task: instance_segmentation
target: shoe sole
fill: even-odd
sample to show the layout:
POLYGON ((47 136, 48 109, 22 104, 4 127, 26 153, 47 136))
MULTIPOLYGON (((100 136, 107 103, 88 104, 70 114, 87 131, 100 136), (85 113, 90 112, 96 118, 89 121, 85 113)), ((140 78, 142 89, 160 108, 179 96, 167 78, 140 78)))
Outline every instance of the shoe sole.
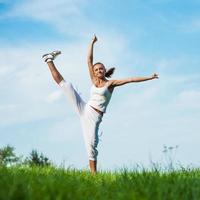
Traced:
POLYGON ((53 57, 58 55, 61 54, 61 51, 54 51, 50 53, 48 53, 43 55, 42 58, 43 58, 48 55, 52 55, 53 57))

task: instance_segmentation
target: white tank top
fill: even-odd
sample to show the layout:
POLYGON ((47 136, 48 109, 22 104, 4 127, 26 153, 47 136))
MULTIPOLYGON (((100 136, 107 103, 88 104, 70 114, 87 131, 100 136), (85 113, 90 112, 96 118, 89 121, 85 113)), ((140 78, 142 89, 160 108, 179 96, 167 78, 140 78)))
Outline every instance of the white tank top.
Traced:
POLYGON ((99 87, 97 87, 93 84, 91 88, 90 94, 91 94, 90 98, 88 102, 89 105, 105 113, 106 109, 107 106, 111 98, 112 94, 108 89, 107 83, 108 83, 107 81, 104 87, 97 88, 99 87))

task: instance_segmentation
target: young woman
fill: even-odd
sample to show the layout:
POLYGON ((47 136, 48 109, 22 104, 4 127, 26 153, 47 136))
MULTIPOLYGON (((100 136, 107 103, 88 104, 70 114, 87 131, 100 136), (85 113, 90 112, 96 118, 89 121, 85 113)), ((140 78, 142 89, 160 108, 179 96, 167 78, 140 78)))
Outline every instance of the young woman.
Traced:
POLYGON ((93 50, 94 44, 97 40, 95 34, 89 45, 88 55, 87 60, 89 71, 90 77, 92 82, 91 93, 91 97, 87 103, 81 98, 70 82, 65 80, 56 68, 53 62, 57 55, 61 53, 60 51, 54 51, 50 53, 43 55, 43 60, 47 63, 53 77, 56 82, 62 89, 67 96, 69 100, 74 107, 76 112, 80 118, 85 144, 89 159, 89 163, 90 169, 92 173, 96 173, 97 169, 97 153, 98 155, 97 146, 99 141, 98 132, 99 126, 101 122, 107 106, 109 102, 115 87, 134 82, 140 82, 159 78, 157 74, 153 74, 152 76, 148 77, 135 77, 118 80, 107 80, 114 72, 115 68, 107 70, 103 64, 99 62, 93 65, 93 50))

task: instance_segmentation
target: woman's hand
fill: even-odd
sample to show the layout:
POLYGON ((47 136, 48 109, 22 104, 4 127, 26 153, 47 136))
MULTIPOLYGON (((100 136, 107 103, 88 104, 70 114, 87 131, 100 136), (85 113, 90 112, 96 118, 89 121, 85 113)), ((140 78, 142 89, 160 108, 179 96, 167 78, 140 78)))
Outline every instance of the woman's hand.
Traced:
POLYGON ((158 74, 154 73, 152 76, 152 79, 158 79, 159 78, 158 74))
POLYGON ((94 44, 97 40, 97 38, 95 34, 94 35, 92 39, 92 43, 94 44))

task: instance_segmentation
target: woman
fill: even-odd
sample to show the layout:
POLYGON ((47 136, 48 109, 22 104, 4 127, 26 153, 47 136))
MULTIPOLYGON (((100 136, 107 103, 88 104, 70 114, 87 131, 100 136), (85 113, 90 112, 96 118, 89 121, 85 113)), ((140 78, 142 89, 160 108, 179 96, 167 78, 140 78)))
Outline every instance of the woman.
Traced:
POLYGON ((84 138, 87 152, 88 153, 90 169, 92 173, 96 173, 97 169, 97 153, 98 155, 97 147, 99 139, 98 134, 99 124, 101 123, 103 115, 110 100, 112 94, 115 87, 123 85, 128 83, 145 81, 159 78, 157 74, 153 74, 152 76, 148 77, 135 77, 118 80, 108 80, 107 78, 111 76, 116 68, 113 68, 107 70, 103 64, 99 62, 93 65, 93 50, 94 44, 97 40, 95 34, 89 46, 87 61, 88 64, 90 77, 93 84, 91 88, 91 96, 88 102, 85 103, 74 88, 72 84, 64 79, 60 73, 59 73, 54 64, 53 61, 61 52, 57 51, 43 55, 43 59, 48 65, 52 75, 57 84, 61 87, 64 92, 68 97, 75 109, 75 110, 80 118, 84 138))

